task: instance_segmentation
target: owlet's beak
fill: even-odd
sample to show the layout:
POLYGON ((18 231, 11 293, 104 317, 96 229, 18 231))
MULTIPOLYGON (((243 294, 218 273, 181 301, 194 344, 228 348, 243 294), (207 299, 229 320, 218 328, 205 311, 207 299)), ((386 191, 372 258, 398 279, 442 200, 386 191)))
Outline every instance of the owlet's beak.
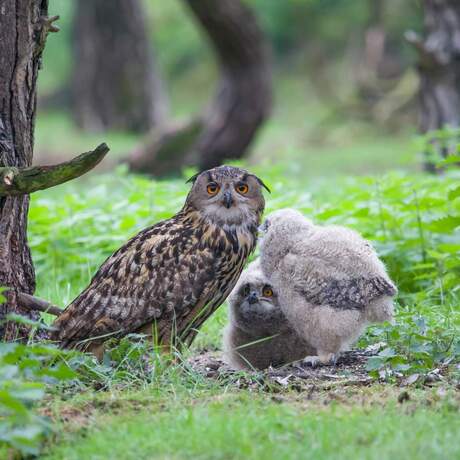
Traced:
POLYGON ((251 292, 249 296, 248 295, 248 300, 249 304, 253 304, 258 302, 258 296, 256 292, 251 292))
POLYGON ((223 195, 223 202, 224 206, 228 209, 233 205, 233 197, 231 191, 227 190, 226 190, 223 195))
POLYGON ((267 219, 258 227, 258 231, 261 233, 265 233, 267 232, 270 225, 270 223, 268 219, 267 219))

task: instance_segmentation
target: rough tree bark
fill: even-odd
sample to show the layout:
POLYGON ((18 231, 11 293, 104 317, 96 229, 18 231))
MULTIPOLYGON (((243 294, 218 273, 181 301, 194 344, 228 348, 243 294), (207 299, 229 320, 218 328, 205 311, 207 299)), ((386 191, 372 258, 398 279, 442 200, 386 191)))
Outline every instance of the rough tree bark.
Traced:
POLYGON ((52 24, 58 17, 48 18, 48 0, 3 0, 0 9, 0 100, 0 287, 9 288, 6 292, 6 302, 0 305, 0 340, 24 340, 28 338, 29 327, 13 322, 5 322, 5 317, 11 312, 36 320, 39 313, 27 307, 30 302, 24 302, 24 298, 30 300, 35 288, 35 275, 30 252, 27 242, 27 218, 29 206, 29 193, 53 186, 79 176, 95 166, 107 154, 108 148, 104 143, 93 151, 81 155, 75 159, 59 165, 42 167, 31 167, 33 154, 34 132, 37 93, 36 86, 41 57, 48 33, 60 30, 52 24))
MULTIPOLYGON (((35 118, 36 96, 36 83, 41 56, 47 35, 52 23, 46 20, 48 4, 47 0, 3 0, 0 13, 0 99, 0 166, 26 167, 31 165, 33 152, 33 134, 35 118)), ((27 217, 29 206, 29 195, 0 197, 0 286, 7 286, 30 294, 34 292, 35 282, 34 270, 27 242, 27 217)), ((0 321, 9 312, 16 312, 36 319, 36 314, 22 309, 18 306, 15 291, 11 289, 7 295, 7 302, 0 306, 0 321)), ((8 340, 20 337, 28 331, 12 323, 0 324, 0 336, 8 340)))
POLYGON ((77 123, 82 128, 89 131, 101 131, 107 129, 120 129, 141 132, 147 131, 156 123, 160 123, 165 116, 166 104, 159 77, 154 71, 153 56, 146 29, 141 0, 78 0, 74 25, 74 52, 75 62, 72 87, 74 112, 77 123))
MULTIPOLYGON (((420 102, 420 131, 424 133, 445 128, 458 128, 460 124, 460 3, 455 0, 423 0, 424 11, 425 37, 421 38, 415 33, 411 31, 406 34, 407 40, 414 45, 419 55, 418 69, 420 77, 420 86, 419 90, 420 102)), ((447 156, 454 150, 449 145, 433 137, 432 145, 439 159, 447 156)), ((435 171, 433 159, 428 156, 424 167, 431 172, 435 171)))
POLYGON ((176 172, 181 165, 196 165, 202 170, 222 164, 225 160, 243 157, 257 131, 268 115, 271 107, 271 76, 267 43, 252 11, 239 0, 184 0, 195 18, 206 34, 215 52, 220 65, 221 76, 218 91, 207 112, 190 123, 171 129, 164 135, 160 133, 154 136, 141 148, 137 150, 129 162, 131 169, 156 175, 176 172), (202 128, 196 132, 197 123, 202 123, 202 128), (170 154, 172 144, 175 152, 170 154), (176 142, 176 135, 180 142, 176 142))

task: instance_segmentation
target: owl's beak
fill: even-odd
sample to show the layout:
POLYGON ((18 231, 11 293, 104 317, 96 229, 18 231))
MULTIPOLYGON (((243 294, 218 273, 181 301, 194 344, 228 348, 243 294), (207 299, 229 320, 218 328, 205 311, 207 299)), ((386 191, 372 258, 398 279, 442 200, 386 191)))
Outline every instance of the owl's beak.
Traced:
POLYGON ((226 190, 223 195, 223 202, 224 206, 228 209, 233 205, 233 198, 232 193, 228 190, 226 190))
POLYGON ((251 292, 249 296, 248 295, 248 300, 249 304, 253 304, 258 302, 258 296, 256 292, 251 292))

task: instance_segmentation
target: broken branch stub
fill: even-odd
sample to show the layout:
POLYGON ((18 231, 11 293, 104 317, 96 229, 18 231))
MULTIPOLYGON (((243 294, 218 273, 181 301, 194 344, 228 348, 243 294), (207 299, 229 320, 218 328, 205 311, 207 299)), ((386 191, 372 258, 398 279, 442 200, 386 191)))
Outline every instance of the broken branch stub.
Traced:
POLYGON ((17 295, 19 305, 27 310, 38 311, 51 314, 55 316, 60 316, 63 311, 62 309, 54 305, 49 302, 31 295, 22 292, 18 292, 17 295))
POLYGON ((72 160, 55 165, 49 166, 40 166, 19 168, 13 167, 0 167, 0 196, 13 196, 29 194, 39 190, 47 189, 79 177, 94 168, 105 156, 109 152, 109 147, 104 143, 95 148, 95 150, 83 153, 72 160))

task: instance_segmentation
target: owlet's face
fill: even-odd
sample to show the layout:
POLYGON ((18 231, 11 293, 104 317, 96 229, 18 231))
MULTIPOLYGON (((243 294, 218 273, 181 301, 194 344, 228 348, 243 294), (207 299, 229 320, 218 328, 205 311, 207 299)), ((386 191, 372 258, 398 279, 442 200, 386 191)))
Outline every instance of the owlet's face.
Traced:
POLYGON ((193 178, 194 184, 187 198, 186 204, 192 207, 214 223, 220 225, 239 225, 243 224, 258 225, 265 205, 262 188, 267 188, 260 179, 244 170, 239 168, 227 166, 221 166, 201 173, 193 178))
POLYGON ((278 303, 278 296, 270 284, 260 280, 254 280, 245 282, 239 286, 239 288, 231 300, 233 307, 234 317, 239 327, 249 332, 262 332, 266 334, 274 334, 278 332, 283 328, 287 321, 278 303))

